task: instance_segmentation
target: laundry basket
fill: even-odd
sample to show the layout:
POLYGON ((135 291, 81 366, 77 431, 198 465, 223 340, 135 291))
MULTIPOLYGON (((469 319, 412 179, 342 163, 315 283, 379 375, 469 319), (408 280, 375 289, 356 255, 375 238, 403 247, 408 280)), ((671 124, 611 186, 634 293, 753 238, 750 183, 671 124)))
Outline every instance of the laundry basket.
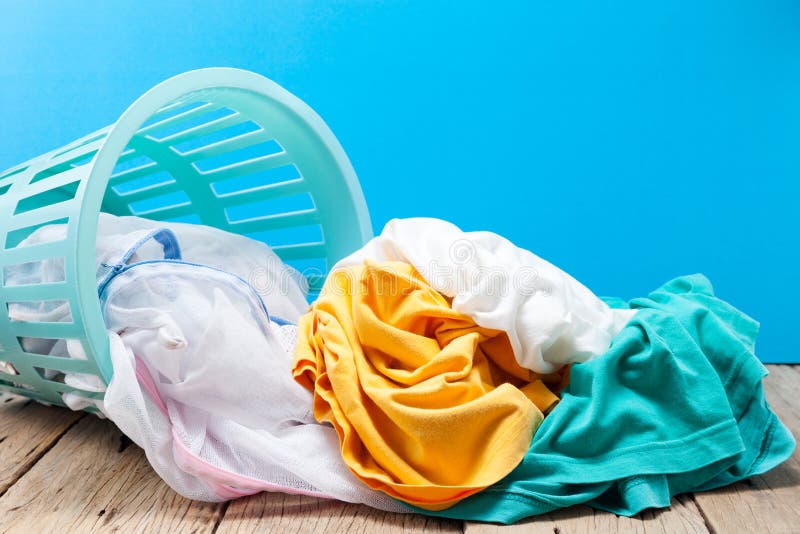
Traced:
POLYGON ((285 261, 307 275, 312 294, 320 289, 328 265, 361 246, 372 234, 366 203, 353 169, 335 136, 313 110, 275 83, 251 72, 225 68, 209 68, 185 73, 160 84, 142 96, 114 124, 0 174, 0 389, 62 406, 62 393, 71 392, 95 399, 103 394, 80 391, 50 377, 57 373, 86 373, 101 377, 107 384, 112 375, 108 342, 97 294, 95 275, 95 240, 100 210, 118 215, 134 215, 157 220, 200 223, 265 241, 285 261), (11 285, 7 271, 51 259, 64 259, 64 280, 44 284, 11 285), (28 322, 9 319, 9 304, 51 304, 68 305, 72 322, 28 322), (63 339, 80 340, 88 359, 83 360, 26 352, 21 341, 33 338, 48 343, 63 339), (42 225, 67 223, 67 238, 26 247, 23 240, 42 225))

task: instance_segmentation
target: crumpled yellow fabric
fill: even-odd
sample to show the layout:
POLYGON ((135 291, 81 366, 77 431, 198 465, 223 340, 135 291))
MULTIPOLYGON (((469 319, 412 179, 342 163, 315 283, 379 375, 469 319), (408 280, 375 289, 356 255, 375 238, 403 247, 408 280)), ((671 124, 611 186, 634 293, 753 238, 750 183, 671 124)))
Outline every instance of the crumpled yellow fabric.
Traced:
POLYGON ((543 377, 518 366, 505 333, 479 327, 469 317, 454 311, 445 297, 433 290, 411 265, 401 262, 370 263, 336 270, 328 278, 318 300, 300 321, 293 373, 299 383, 314 392, 314 413, 319 422, 330 422, 338 432, 343 459, 354 474, 372 488, 422 508, 439 511, 500 480, 521 461, 540 422, 558 400, 556 394, 568 381, 568 369, 543 377))

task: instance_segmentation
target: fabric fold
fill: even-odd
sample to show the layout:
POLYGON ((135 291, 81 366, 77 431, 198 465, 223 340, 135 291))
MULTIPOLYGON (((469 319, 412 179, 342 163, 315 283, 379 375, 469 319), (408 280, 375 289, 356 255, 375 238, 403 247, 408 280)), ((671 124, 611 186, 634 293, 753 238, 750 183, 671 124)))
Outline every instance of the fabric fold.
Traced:
POLYGON ((753 353, 758 323, 714 295, 710 282, 701 274, 674 279, 647 296, 624 303, 615 298, 607 301, 639 311, 613 340, 605 355, 572 367, 570 381, 557 405, 538 430, 521 464, 501 482, 437 514, 452 518, 510 523, 555 509, 581 503, 623 515, 633 515, 646 508, 668 506, 672 495, 716 488, 768 470, 788 458, 795 447, 794 438, 768 407, 761 382, 767 371, 753 353))
POLYGON ((314 414, 319 421, 331 423, 339 434, 341 453, 351 471, 366 484, 397 498, 431 510, 441 509, 498 481, 518 464, 527 450, 534 431, 557 400, 556 394, 567 380, 567 369, 551 375, 538 375, 518 365, 506 333, 477 326, 470 317, 452 309, 449 300, 432 288, 410 264, 402 262, 366 263, 332 271, 310 313, 300 319, 293 372, 296 380, 314 393, 314 414))
POLYGON ((612 309, 576 279, 554 265, 492 232, 465 232, 449 222, 432 218, 411 218, 390 220, 381 233, 359 250, 338 262, 332 270, 361 265, 365 261, 399 261, 412 264, 431 287, 449 299, 453 309, 469 317, 479 326, 506 332, 519 365, 538 373, 551 373, 570 363, 587 361, 606 351, 613 336, 617 334, 635 313, 632 309, 612 309))

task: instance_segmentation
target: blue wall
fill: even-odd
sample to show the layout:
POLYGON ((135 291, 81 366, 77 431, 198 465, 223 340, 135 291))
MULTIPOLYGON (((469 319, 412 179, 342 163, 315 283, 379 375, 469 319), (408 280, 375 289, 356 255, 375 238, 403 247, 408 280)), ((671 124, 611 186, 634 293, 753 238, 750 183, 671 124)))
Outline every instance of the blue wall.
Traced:
POLYGON ((0 168, 8 167, 112 122, 142 92, 171 75, 203 66, 236 66, 264 73, 308 102, 325 118, 345 146, 361 178, 377 231, 392 217, 428 215, 449 219, 467 229, 492 229, 566 269, 598 293, 629 297, 642 294, 675 275, 701 271, 710 276, 719 294, 762 322, 759 352, 766 361, 800 361, 795 337, 798 301, 798 198, 800 171, 800 3, 793 0, 750 2, 695 1, 631 2, 566 1, 505 3, 397 2, 281 2, 275 1, 133 2, 37 2, 0 0, 0 168))

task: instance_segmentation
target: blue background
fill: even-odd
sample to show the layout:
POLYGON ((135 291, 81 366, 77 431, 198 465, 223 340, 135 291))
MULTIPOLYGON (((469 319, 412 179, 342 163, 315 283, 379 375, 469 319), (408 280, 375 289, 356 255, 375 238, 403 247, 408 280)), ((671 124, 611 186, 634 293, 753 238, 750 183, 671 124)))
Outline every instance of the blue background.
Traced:
POLYGON ((569 1, 504 3, 430 2, 280 2, 227 0, 223 2, 41 2, 0 0, 0 168, 7 168, 110 123, 140 94, 171 75, 205 66, 234 66, 261 72, 297 94, 322 115, 340 139, 359 174, 377 231, 392 217, 434 216, 450 220, 467 229, 492 229, 559 265, 598 293, 630 297, 643 294, 672 277, 697 271, 708 274, 719 295, 763 322, 758 351, 766 361, 800 361, 797 344, 800 142, 800 4, 794 0, 625 2, 569 1))

